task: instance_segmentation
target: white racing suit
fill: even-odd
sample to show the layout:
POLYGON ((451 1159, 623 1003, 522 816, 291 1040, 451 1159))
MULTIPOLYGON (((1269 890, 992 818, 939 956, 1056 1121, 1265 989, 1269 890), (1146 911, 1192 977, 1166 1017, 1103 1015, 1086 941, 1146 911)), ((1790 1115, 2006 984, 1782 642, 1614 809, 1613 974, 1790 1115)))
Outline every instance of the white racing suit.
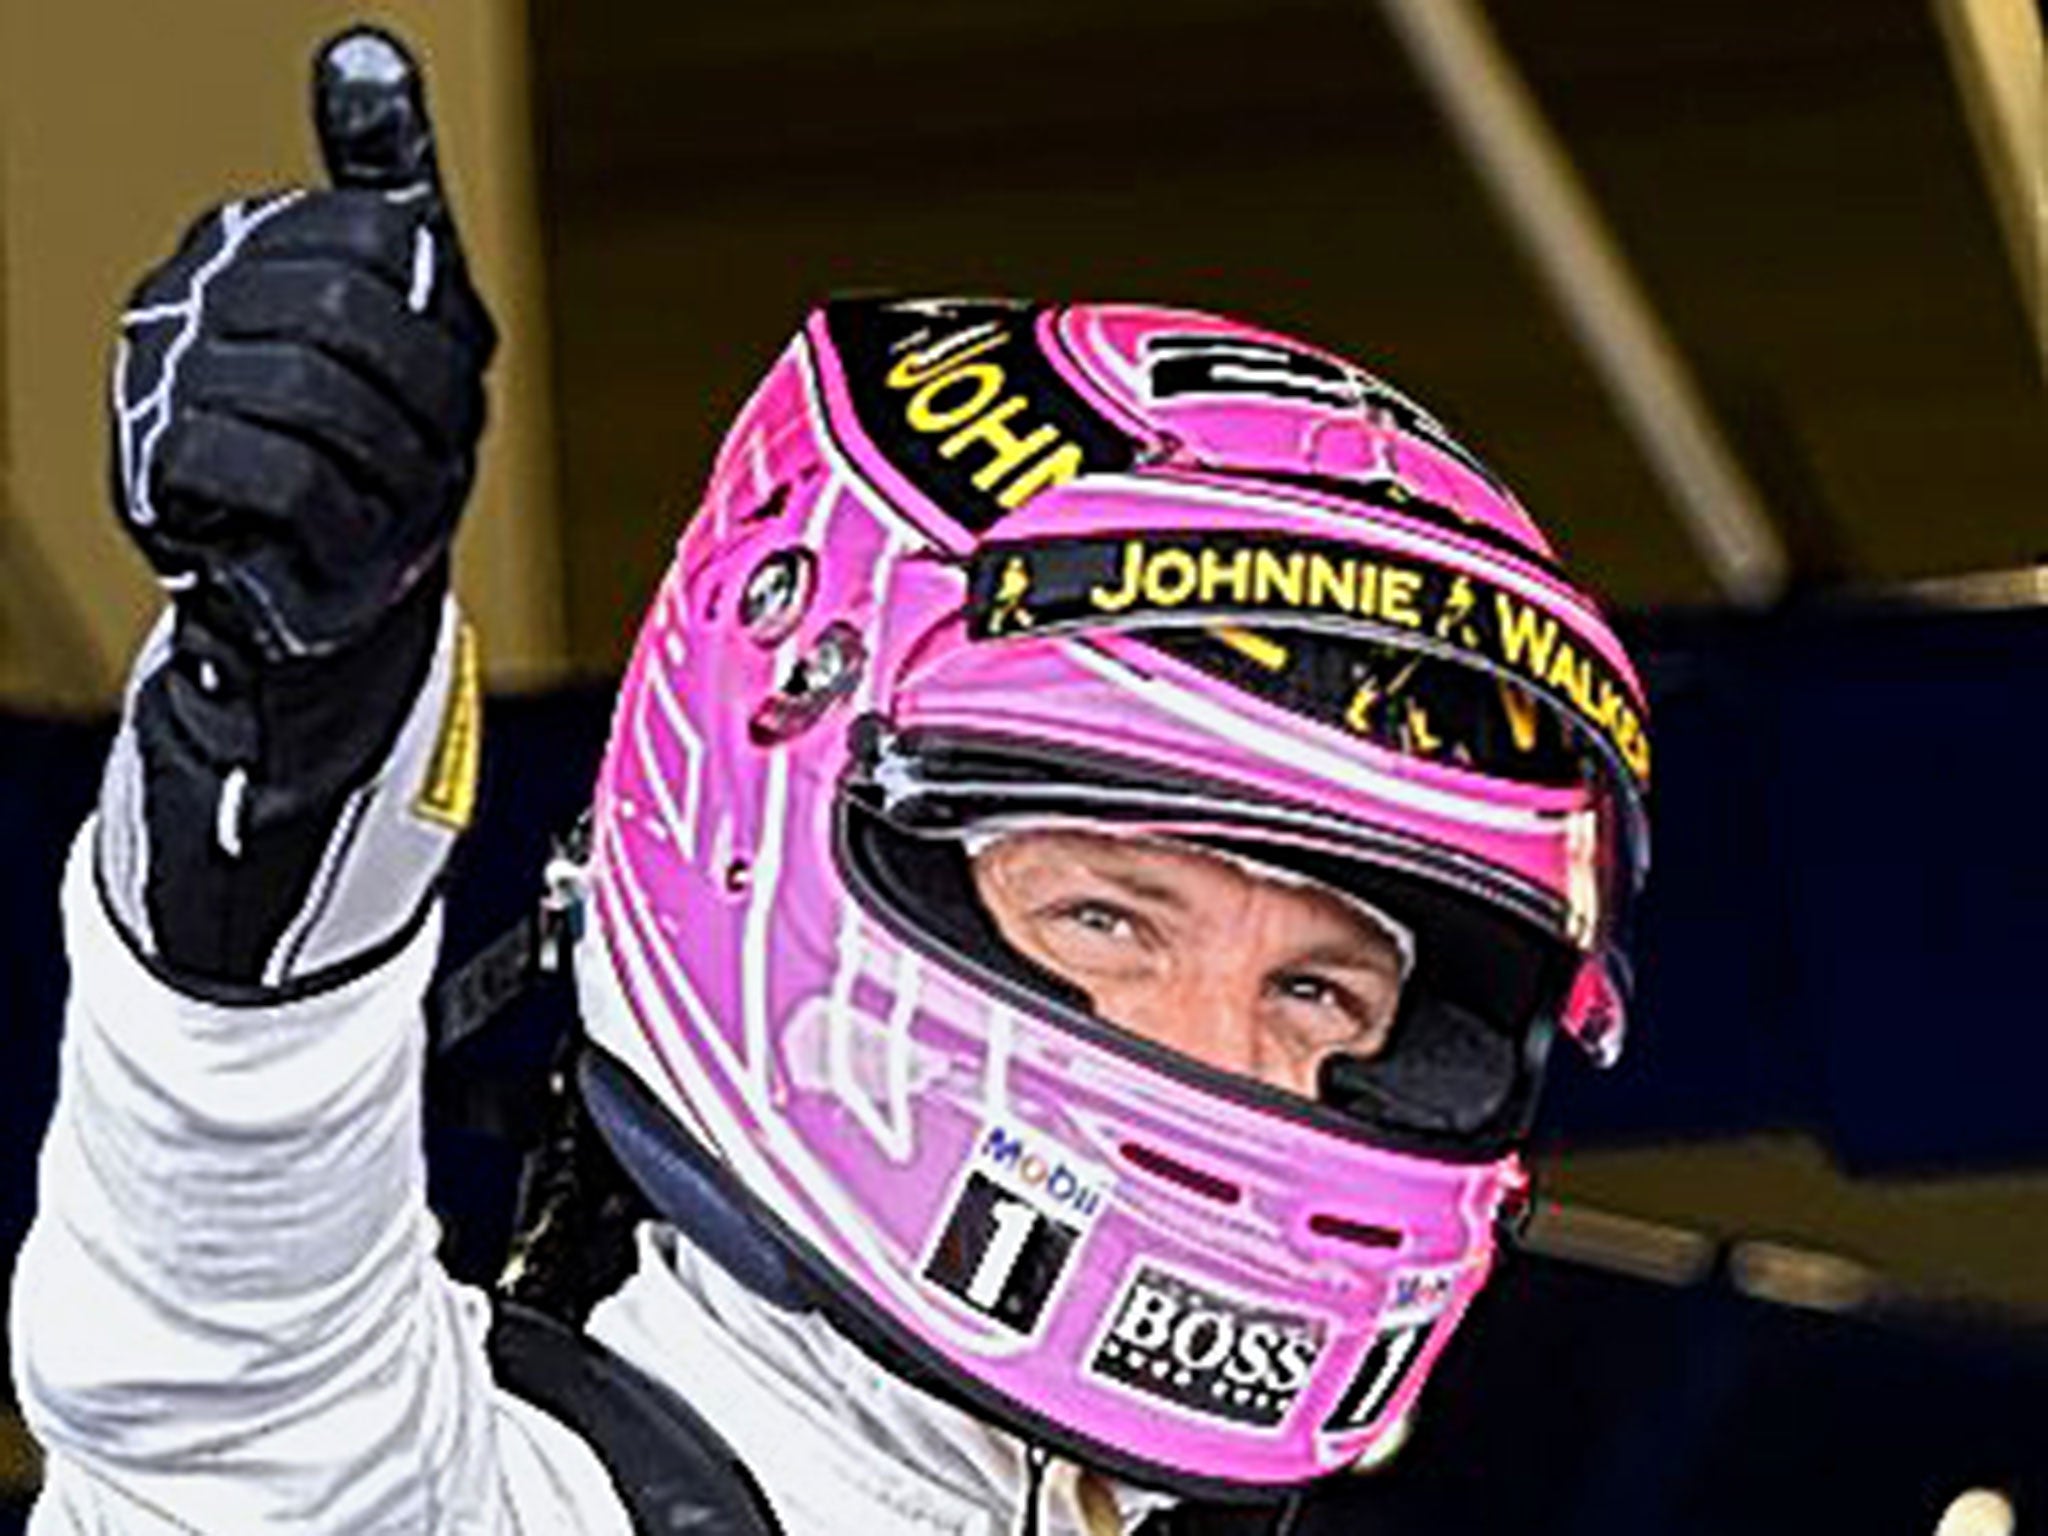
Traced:
MULTIPOLYGON (((207 1000, 171 984, 153 958, 145 883, 169 878, 141 807, 154 788, 135 729, 137 691, 169 651, 161 633, 144 654, 95 817, 76 840, 62 894, 71 978, 59 1099, 41 1159, 38 1216, 20 1257, 10 1313, 17 1394, 48 1461, 32 1536, 175 1532, 625 1533, 648 1528, 595 1437, 493 1375, 491 1298, 450 1278, 438 1263, 422 1153, 423 1004, 440 936, 433 887, 452 832, 420 814, 422 787, 443 770, 465 683, 454 605, 446 605, 426 677, 390 749, 352 791, 308 891, 266 964, 262 999, 207 1000)), ((667 1227, 642 1227, 634 1273, 591 1314, 586 1334, 658 1399, 688 1403, 712 1427, 698 1453, 737 1460, 723 1488, 675 1497, 662 1521, 674 1530, 989 1536, 1019 1527, 1028 1474, 1018 1442, 887 1374, 813 1313, 781 1312, 735 1282, 667 1227)), ((1150 1501, 1054 1462, 1036 1507, 1046 1536, 1098 1536, 1136 1524, 1150 1501)), ((215 840, 235 851, 242 791, 222 781, 215 840)))

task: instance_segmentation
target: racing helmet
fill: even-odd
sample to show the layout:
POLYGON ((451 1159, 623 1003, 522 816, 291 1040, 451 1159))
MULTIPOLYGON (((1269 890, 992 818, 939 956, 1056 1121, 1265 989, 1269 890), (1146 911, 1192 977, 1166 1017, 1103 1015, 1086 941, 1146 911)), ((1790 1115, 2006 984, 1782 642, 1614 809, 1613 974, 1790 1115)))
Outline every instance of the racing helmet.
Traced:
POLYGON ((813 1301, 900 1370, 1034 1442, 1143 1483, 1212 1498, 1292 1487, 1367 1458, 1391 1439, 1493 1262, 1498 1225, 1526 1185, 1516 1153, 1556 1033, 1611 1063, 1624 1032, 1626 909, 1646 870, 1649 746, 1643 689, 1609 626, 1508 491, 1422 408, 1359 366, 1289 338, 1205 314, 1135 305, 859 298, 815 310, 739 414, 645 619, 618 700, 595 798, 579 983, 587 1040, 614 1085, 600 1123, 629 1170, 680 1161, 700 1169, 785 1258, 813 1301), (1046 824, 1184 842, 1338 890, 1413 933, 1412 969, 1385 1049, 1325 1061, 1314 1099, 1219 1070, 1123 1030, 1005 944, 973 893, 971 851, 993 835, 1046 824))

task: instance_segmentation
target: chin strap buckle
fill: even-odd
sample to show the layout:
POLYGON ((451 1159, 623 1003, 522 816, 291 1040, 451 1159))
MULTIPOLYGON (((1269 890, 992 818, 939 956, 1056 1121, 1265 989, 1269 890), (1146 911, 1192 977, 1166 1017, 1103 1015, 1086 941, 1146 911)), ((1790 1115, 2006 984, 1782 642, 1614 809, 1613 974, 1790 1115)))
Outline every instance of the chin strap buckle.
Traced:
POLYGON ((587 811, 557 844, 544 869, 544 891, 537 907, 448 973, 429 992, 425 1005, 433 1056, 444 1057, 475 1036, 514 1003, 550 979, 567 974, 574 947, 584 934, 590 819, 587 811))
POLYGON ((557 847, 544 869, 544 892, 535 918, 534 959, 537 970, 544 975, 566 974, 576 944, 586 931, 587 864, 564 843, 557 847))

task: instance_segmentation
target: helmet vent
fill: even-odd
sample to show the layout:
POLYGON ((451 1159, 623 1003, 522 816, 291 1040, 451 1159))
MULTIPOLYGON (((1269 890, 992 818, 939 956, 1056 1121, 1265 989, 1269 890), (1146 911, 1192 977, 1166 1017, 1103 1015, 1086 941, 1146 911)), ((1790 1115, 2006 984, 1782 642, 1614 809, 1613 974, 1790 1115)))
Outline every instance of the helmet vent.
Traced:
POLYGON ((1403 1245, 1405 1238, 1400 1230, 1323 1212, 1312 1214, 1308 1222, 1309 1230, 1319 1236, 1377 1250, 1397 1249, 1403 1245))
POLYGON ((778 483, 760 503, 743 515, 741 522, 751 524, 772 521, 785 511, 790 495, 790 486, 786 483, 778 483))
POLYGON ((855 691, 867 661, 866 645, 852 624, 837 620, 825 628, 806 655, 795 663, 781 689, 758 706, 748 723, 750 740, 757 746, 776 746, 809 730, 832 706, 855 691))
POLYGON ((1174 1158, 1135 1142, 1124 1142, 1120 1148, 1122 1158, 1141 1171, 1175 1184, 1199 1196, 1225 1204, 1237 1204, 1242 1198, 1242 1189, 1232 1181, 1190 1166, 1174 1158))

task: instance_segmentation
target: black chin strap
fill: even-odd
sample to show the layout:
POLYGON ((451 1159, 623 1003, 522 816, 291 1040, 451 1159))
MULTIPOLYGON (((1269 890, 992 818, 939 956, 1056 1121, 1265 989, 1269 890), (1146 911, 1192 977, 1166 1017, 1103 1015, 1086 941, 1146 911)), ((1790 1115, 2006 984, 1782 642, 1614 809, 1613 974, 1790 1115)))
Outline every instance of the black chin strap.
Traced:
POLYGON ((1040 1536, 1042 1528, 1042 1508, 1050 1454, 1042 1445, 1027 1441, 1024 1446, 1025 1484, 1014 1528, 1016 1536, 1040 1536))
POLYGON ((771 1234, 752 1214, 729 1169, 678 1129, 629 1070, 597 1048, 587 1047, 578 1061, 576 1087, 592 1122, 613 1157, 656 1213, 754 1295, 786 1312, 811 1311, 814 1297, 771 1234))

